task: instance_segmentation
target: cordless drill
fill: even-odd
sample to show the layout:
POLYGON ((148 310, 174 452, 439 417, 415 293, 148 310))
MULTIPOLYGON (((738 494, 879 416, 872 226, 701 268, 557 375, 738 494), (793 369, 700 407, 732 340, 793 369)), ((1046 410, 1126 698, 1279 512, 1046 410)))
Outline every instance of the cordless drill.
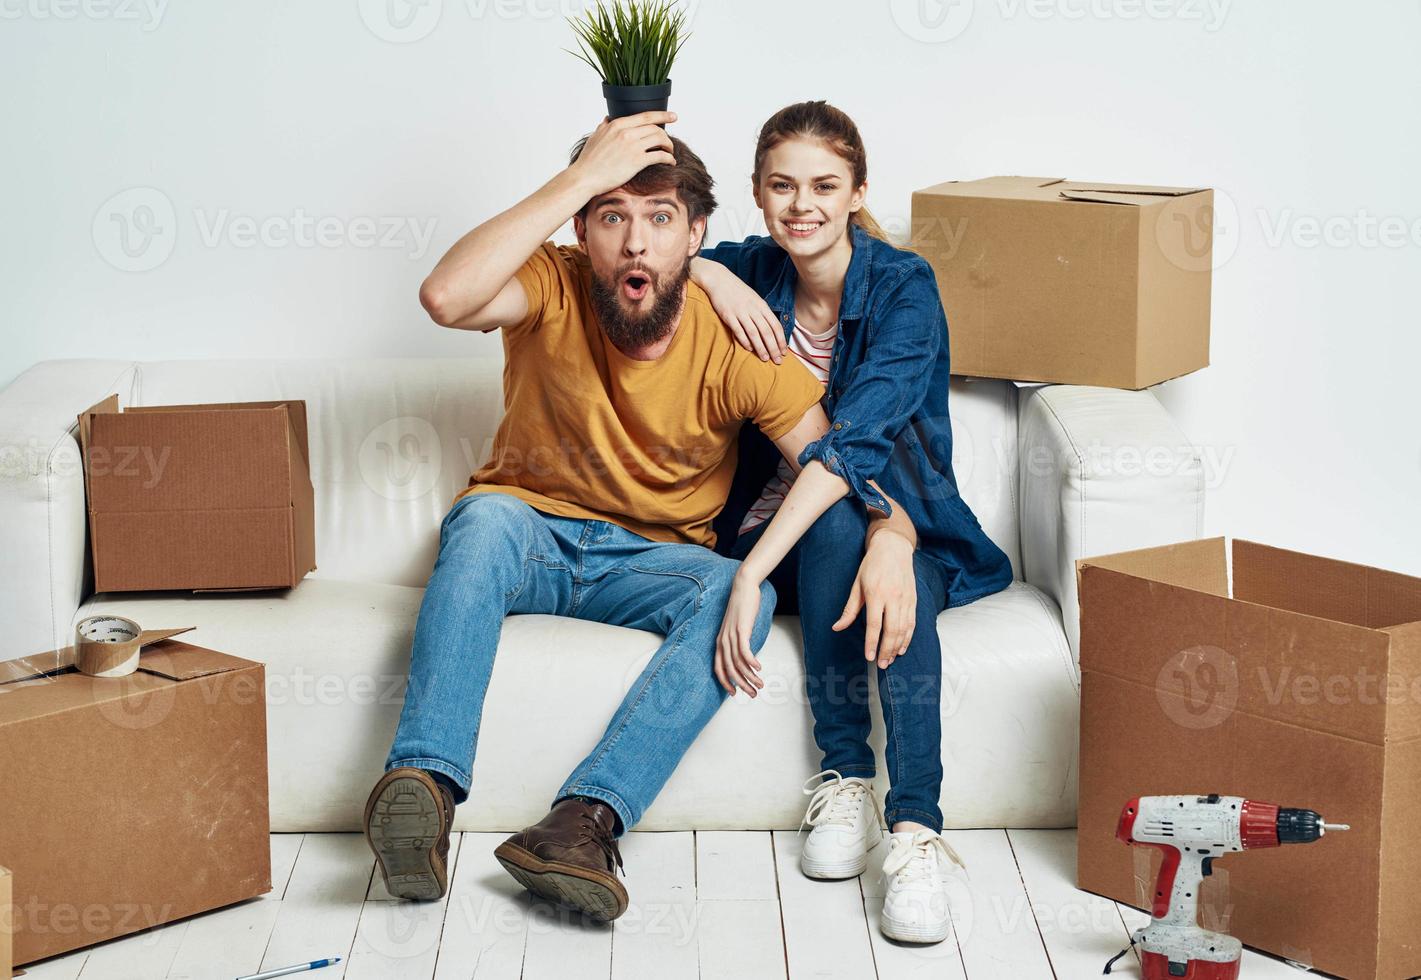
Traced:
MULTIPOLYGON (((1207 796, 1150 796, 1133 798, 1123 807, 1115 837, 1126 844, 1159 848, 1164 853, 1152 905, 1152 921, 1132 934, 1131 945, 1140 944, 1143 980, 1237 980, 1243 946, 1238 939, 1199 927, 1197 913, 1199 884, 1212 873, 1212 861, 1229 852, 1317 841, 1328 830, 1347 830, 1349 825, 1324 823, 1318 812, 1212 793, 1207 796)), ((1127 951, 1129 947, 1106 964, 1105 971, 1127 951)))

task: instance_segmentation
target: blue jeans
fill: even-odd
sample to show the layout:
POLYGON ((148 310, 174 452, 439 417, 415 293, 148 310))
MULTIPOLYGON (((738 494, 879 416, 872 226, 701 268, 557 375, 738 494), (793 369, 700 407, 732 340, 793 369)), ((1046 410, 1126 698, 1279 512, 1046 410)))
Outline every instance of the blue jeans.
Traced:
MULTIPOLYGON (((472 493, 458 500, 441 523, 439 552, 417 619, 408 688, 385 770, 407 765, 443 774, 453 782, 456 803, 467 799, 483 705, 504 617, 509 614, 552 614, 653 631, 666 638, 626 694, 596 746, 569 776, 552 801, 575 794, 607 802, 620 819, 618 834, 636 825, 686 751, 727 696, 713 675, 715 644, 738 563, 699 545, 653 542, 610 522, 545 515, 510 494, 472 493)), ((757 651, 768 634, 776 598, 766 583, 751 642, 757 651)))
MULTIPOLYGON (((864 554, 867 515, 862 502, 845 497, 820 516, 770 577, 781 598, 781 613, 797 604, 803 632, 807 695, 814 719, 814 738, 823 755, 822 768, 871 779, 876 773, 875 757, 867 741, 871 726, 867 671, 870 664, 864 657, 865 615, 861 612, 851 627, 837 633, 830 627, 841 615, 864 554)), ((886 669, 875 668, 886 731, 886 760, 891 782, 884 809, 887 822, 914 821, 941 832, 941 713, 942 660, 936 620, 947 604, 945 579, 940 565, 920 549, 913 553, 918 608, 909 648, 886 669)), ((732 554, 743 559, 768 525, 767 521, 736 539, 732 554)))

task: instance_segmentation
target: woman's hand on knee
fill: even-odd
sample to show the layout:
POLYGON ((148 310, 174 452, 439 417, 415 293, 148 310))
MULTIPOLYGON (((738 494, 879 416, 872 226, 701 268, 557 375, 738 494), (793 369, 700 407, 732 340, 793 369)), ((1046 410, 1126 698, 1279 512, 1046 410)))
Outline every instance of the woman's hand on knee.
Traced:
POLYGON ((914 545, 901 535, 886 529, 873 536, 860 566, 843 612, 832 628, 837 631, 849 628, 862 610, 866 618, 864 656, 867 661, 876 661, 879 668, 886 668, 907 649, 912 639, 916 618, 916 580, 913 561, 914 545))
POLYGON ((754 698, 764 683, 759 676, 761 664, 752 651, 752 637, 761 602, 760 583, 738 573, 733 582, 725 614, 717 640, 714 667, 716 679, 733 697, 737 688, 754 698))

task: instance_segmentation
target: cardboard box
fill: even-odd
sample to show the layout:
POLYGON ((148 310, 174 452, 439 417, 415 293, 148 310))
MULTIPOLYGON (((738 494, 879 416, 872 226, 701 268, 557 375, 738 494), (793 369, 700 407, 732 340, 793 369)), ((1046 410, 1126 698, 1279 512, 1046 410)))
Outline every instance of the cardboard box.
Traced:
POLYGON ((12 930, 13 913, 12 908, 12 874, 5 868, 0 866, 0 980, 8 980, 12 977, 11 968, 13 963, 12 930))
POLYGON ((0 811, 0 864, 14 871, 14 957, 22 964, 256 896, 271 890, 264 665, 170 639, 144 648, 137 672, 122 678, 93 678, 66 667, 37 677, 33 665, 72 662, 72 648, 25 661, 0 662, 0 769, 5 790, 0 811))
POLYGON ((934 268, 949 326, 951 370, 960 375, 1140 389, 1208 365, 1211 281, 1213 192, 1208 189, 1109 184, 1036 177, 994 177, 975 181, 942 183, 912 194, 913 243, 934 268))
POLYGON ((156 590, 224 591, 292 587, 316 567, 313 492, 310 479, 305 402, 286 401, 118 408, 116 394, 79 415, 79 438, 84 462, 95 591, 156 590))
POLYGON ((1311 843, 1230 854, 1218 861, 1199 894, 1215 929, 1221 924, 1244 943, 1349 979, 1400 980, 1421 974, 1421 906, 1413 894, 1421 873, 1421 849, 1414 843, 1421 806, 1421 579, 1238 540, 1232 542, 1232 592, 1224 538, 1218 538, 1080 560, 1077 567, 1081 612, 1082 687, 1077 879, 1079 887, 1148 911, 1162 852, 1120 843, 1113 837, 1122 806, 1133 796, 1216 793, 1317 810, 1327 821, 1351 827, 1311 843))

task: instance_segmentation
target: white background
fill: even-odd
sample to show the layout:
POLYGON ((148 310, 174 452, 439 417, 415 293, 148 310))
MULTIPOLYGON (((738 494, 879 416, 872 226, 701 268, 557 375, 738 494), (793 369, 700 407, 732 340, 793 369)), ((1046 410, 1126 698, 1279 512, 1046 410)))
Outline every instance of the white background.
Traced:
MULTIPOLYGON (((692 7, 692 36, 673 74, 677 132, 699 151, 721 184, 712 242, 761 230, 746 185, 754 136, 765 116, 788 101, 825 97, 857 118, 870 150, 870 205, 889 228, 905 229, 911 190, 946 180, 1009 173, 1216 187, 1238 217, 1221 212, 1214 285, 1212 367, 1156 389, 1210 464, 1207 530, 1421 574, 1421 439, 1415 393, 1421 356, 1415 311, 1421 256, 1421 2, 1394 0, 1349 4, 1268 0, 819 0, 799 2, 701 0, 692 7)), ((595 74, 562 50, 572 42, 562 15, 581 11, 585 0, 242 0, 0 0, 2 344, 0 386, 40 359, 463 354, 496 349, 498 339, 439 329, 417 306, 418 282, 453 239, 545 181, 604 110, 595 74)))

